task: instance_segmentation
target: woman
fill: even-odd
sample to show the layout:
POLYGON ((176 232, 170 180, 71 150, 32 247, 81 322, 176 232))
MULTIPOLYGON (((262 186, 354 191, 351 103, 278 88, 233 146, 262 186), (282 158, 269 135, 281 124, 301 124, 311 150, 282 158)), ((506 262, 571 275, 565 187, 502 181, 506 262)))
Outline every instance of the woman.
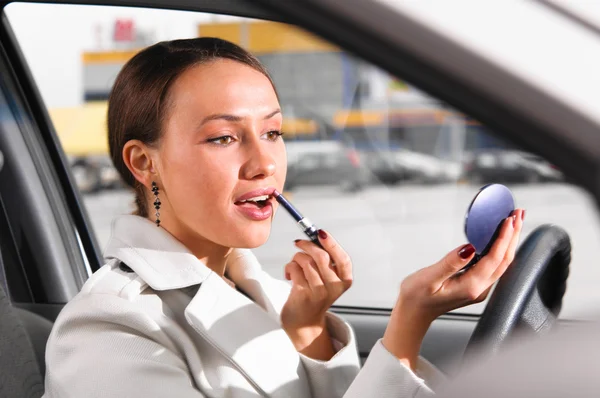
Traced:
POLYGON ((296 241, 298 251, 284 269, 291 286, 267 275, 249 250, 264 244, 269 236, 272 216, 277 206, 272 193, 283 188, 286 172, 286 151, 281 136, 282 115, 272 80, 257 59, 236 45, 213 37, 160 43, 143 50, 124 66, 114 85, 109 102, 108 123, 110 149, 113 162, 126 182, 136 190, 137 214, 116 218, 106 252, 107 264, 94 274, 58 317, 47 345, 46 397, 174 396, 179 397, 396 397, 431 393, 430 387, 440 377, 436 370, 418 357, 421 341, 432 320, 445 312, 484 299, 491 285, 501 276, 513 258, 522 224, 522 211, 507 219, 490 254, 462 276, 454 276, 472 258, 474 249, 470 244, 452 251, 441 261, 412 275, 404 281, 384 337, 375 346, 361 371, 352 328, 327 310, 352 284, 352 263, 344 250, 327 231, 318 232, 322 249, 307 240, 296 241))

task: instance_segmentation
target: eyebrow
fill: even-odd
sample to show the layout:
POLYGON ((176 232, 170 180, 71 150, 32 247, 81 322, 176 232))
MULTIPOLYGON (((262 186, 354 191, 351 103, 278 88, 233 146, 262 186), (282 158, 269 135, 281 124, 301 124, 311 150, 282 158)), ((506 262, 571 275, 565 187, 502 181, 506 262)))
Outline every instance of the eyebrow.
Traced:
MULTIPOLYGON (((200 126, 204 125, 208 122, 215 120, 225 120, 231 122, 238 122, 243 121, 244 117, 228 114, 213 114, 208 116, 207 116, 201 121, 200 126)), ((275 110, 263 118, 263 120, 267 120, 282 112, 279 108, 275 110)))

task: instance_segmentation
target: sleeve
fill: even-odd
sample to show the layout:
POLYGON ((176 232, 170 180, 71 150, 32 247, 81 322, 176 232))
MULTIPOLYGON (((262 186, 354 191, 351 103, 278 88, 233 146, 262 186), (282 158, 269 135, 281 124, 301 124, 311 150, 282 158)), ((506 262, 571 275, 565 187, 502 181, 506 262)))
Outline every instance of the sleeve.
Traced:
POLYGON ((380 339, 374 346, 365 364, 344 396, 344 398, 354 398, 372 396, 376 388, 378 398, 400 398, 407 397, 416 398, 429 397, 434 395, 433 389, 445 381, 444 375, 425 359, 419 358, 416 374, 409 368, 403 364, 392 354, 387 350, 380 339))
POLYGON ((402 363, 385 348, 379 339, 374 346, 363 368, 360 370, 360 361, 355 338, 352 328, 340 318, 332 313, 328 313, 327 323, 329 332, 333 342, 341 347, 330 361, 321 361, 312 359, 300 354, 301 359, 309 379, 313 398, 332 398, 336 397, 353 398, 376 397, 381 398, 401 398, 405 397, 416 398, 434 396, 433 389, 445 381, 445 376, 436 368, 423 358, 419 358, 416 374, 402 363))
POLYGON ((335 348, 339 348, 334 356, 328 361, 322 361, 313 359, 301 354, 299 354, 310 383, 313 398, 329 398, 342 397, 358 373, 360 368, 360 361, 352 328, 339 317, 331 313, 327 313, 327 325, 329 333, 335 348))
POLYGON ((161 333, 149 318, 136 308, 135 304, 116 296, 104 295, 88 295, 75 299, 66 306, 59 316, 48 341, 46 355, 45 398, 92 397, 155 397, 176 396, 182 398, 200 398, 204 396, 196 389, 184 362, 174 350, 157 342, 156 333, 161 333))

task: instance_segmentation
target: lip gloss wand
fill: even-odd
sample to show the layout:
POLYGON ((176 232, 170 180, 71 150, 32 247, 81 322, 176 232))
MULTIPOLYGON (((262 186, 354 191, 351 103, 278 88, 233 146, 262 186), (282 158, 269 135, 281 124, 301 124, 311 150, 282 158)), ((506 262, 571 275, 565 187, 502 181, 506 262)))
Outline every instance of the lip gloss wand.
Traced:
POLYGON ((273 193, 273 195, 279 204, 280 203, 282 207, 286 209, 287 211, 297 223, 297 224, 302 231, 311 241, 317 245, 322 248, 318 238, 318 229, 308 218, 303 216, 282 194, 275 190, 273 193))

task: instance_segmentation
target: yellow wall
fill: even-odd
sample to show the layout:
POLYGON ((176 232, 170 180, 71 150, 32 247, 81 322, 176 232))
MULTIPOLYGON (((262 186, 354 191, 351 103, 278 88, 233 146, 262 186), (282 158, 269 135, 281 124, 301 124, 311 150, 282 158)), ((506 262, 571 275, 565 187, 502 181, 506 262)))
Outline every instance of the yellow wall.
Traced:
POLYGON ((79 107, 49 109, 49 113, 62 145, 66 153, 72 155, 101 154, 108 153, 108 142, 106 128, 107 102, 91 102, 79 107))
POLYGON ((460 113, 437 109, 428 109, 410 108, 408 109, 391 109, 383 111, 375 111, 356 109, 341 110, 336 112, 333 118, 333 125, 338 128, 367 127, 396 127, 407 126, 430 125, 442 125, 446 123, 448 117, 456 117, 463 118, 463 123, 470 125, 480 125, 477 121, 466 117, 460 113))
POLYGON ((242 25, 239 23, 212 23, 210 24, 203 24, 198 26, 198 37, 216 37, 233 42, 234 43, 241 46, 245 46, 241 41, 241 31, 242 25))
POLYGON ((339 51, 338 48, 323 40, 298 28, 286 24, 265 22, 258 22, 250 25, 249 34, 249 45, 248 49, 252 52, 260 54, 262 53, 297 52, 322 52, 339 51))
POLYGON ((136 50, 120 51, 109 51, 87 52, 82 53, 82 61, 84 65, 93 64, 124 64, 131 58, 141 50, 136 48, 136 50))
POLYGON ((295 52, 322 52, 339 51, 339 48, 301 29, 291 25, 280 23, 264 21, 257 21, 255 22, 223 23, 214 23, 200 24, 198 27, 198 35, 201 37, 219 37, 233 42, 245 48, 255 54, 295 52))

